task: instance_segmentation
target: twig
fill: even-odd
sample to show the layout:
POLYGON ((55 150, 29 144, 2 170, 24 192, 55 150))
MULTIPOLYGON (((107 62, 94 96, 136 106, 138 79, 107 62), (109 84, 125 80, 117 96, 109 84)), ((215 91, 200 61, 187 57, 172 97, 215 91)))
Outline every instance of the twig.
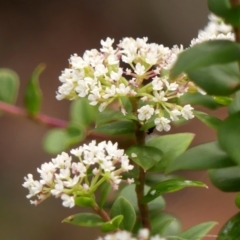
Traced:
POLYGON ((101 208, 97 205, 95 205, 94 207, 93 205, 93 210, 105 221, 107 222, 111 220, 108 214, 105 210, 101 208))

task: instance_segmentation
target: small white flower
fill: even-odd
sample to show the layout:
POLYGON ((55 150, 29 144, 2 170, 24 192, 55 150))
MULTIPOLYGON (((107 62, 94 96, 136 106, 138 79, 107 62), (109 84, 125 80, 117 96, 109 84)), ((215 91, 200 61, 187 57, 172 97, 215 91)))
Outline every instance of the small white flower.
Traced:
POLYGON ((150 233, 148 229, 140 229, 138 233, 138 237, 142 240, 146 240, 145 239, 147 240, 149 237, 150 233))
POLYGON ((153 90, 158 91, 163 89, 163 83, 160 79, 159 77, 155 76, 153 79, 152 83, 153 89, 153 90))
POLYGON ((181 115, 181 112, 179 110, 175 109, 173 109, 170 113, 170 117, 172 121, 177 121, 180 119, 177 117, 181 115))
POLYGON ((166 97, 165 98, 165 93, 166 92, 162 91, 160 93, 156 91, 154 91, 153 94, 154 95, 153 100, 155 102, 165 102, 169 99, 166 97))
POLYGON ((157 118, 154 120, 155 126, 156 124, 156 129, 161 132, 161 131, 165 130, 163 131, 169 131, 171 127, 169 123, 170 123, 170 120, 164 117, 159 117, 161 118, 157 118))
POLYGON ((66 195, 67 194, 63 194, 61 197, 62 201, 63 200, 62 204, 64 207, 68 207, 71 208, 75 206, 75 204, 74 197, 66 195))
POLYGON ((154 113, 154 108, 149 105, 144 105, 146 106, 143 106, 139 109, 137 110, 138 114, 138 119, 141 121, 149 120, 154 113))
POLYGON ((130 90, 130 87, 128 86, 126 86, 122 83, 120 84, 119 85, 116 89, 116 93, 120 94, 121 95, 125 95, 129 94, 130 90))
POLYGON ((121 67, 120 69, 119 67, 118 72, 111 71, 110 76, 112 80, 117 81, 120 79, 123 73, 123 71, 121 67))
POLYGON ((132 158, 136 158, 137 156, 137 154, 136 153, 132 153, 131 156, 132 158))
POLYGON ((193 116, 192 110, 195 108, 192 108, 189 104, 187 105, 186 105, 182 108, 181 113, 183 117, 187 120, 194 118, 194 114, 193 116))
POLYGON ((144 75, 145 73, 145 67, 139 63, 137 63, 135 67, 135 73, 140 76, 144 75))

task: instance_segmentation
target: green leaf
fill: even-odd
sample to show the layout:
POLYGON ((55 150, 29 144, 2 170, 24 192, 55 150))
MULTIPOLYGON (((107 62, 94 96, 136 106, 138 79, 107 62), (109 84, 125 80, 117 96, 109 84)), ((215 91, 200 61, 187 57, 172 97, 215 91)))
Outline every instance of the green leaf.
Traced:
POLYGON ((240 112, 240 91, 237 91, 234 98, 229 106, 229 114, 231 115, 235 113, 240 112))
POLYGON ((147 170, 149 169, 158 163, 161 159, 162 155, 162 151, 155 147, 147 146, 132 146, 126 150, 126 153, 132 160, 133 161, 140 166, 145 170, 147 170))
POLYGON ((134 115, 130 113, 128 113, 125 115, 123 115, 121 111, 107 110, 104 111, 100 113, 99 114, 96 121, 96 126, 99 126, 105 123, 107 123, 113 121, 125 119, 133 120, 137 120, 137 117, 134 115))
POLYGON ((231 103, 233 99, 230 97, 216 96, 214 97, 213 97, 216 102, 224 106, 229 106, 231 103))
MULTIPOLYGON (((134 183, 123 188, 119 194, 119 196, 121 196, 128 200, 134 208, 137 212, 138 211, 138 207, 137 198, 135 190, 135 186, 134 183)), ((165 208, 165 200, 163 199, 164 198, 160 196, 153 201, 149 203, 148 202, 148 207, 150 211, 152 211, 161 210, 165 208)), ((150 187, 145 185, 144 188, 144 194, 145 194, 149 191, 150 187)))
POLYGON ((240 112, 234 113, 236 114, 231 115, 219 126, 218 131, 218 137, 220 145, 236 163, 240 164, 240 149, 239 145, 240 139, 240 112))
POLYGON ((78 143, 83 140, 84 136, 83 132, 80 128, 73 125, 71 125, 66 129, 53 129, 47 132, 47 133, 44 138, 43 142, 43 146, 45 151, 51 154, 57 154, 65 150, 70 146, 75 144, 78 143))
POLYGON ((127 113, 128 112, 132 112, 132 105, 130 99, 127 97, 119 97, 120 100, 123 106, 127 113))
POLYGON ((13 71, 9 69, 1 68, 0 69, 0 101, 2 101, 11 104, 15 103, 16 97, 17 99, 19 84, 19 78, 17 74, 13 71))
POLYGON ((240 7, 238 6, 231 7, 230 1, 228 0, 208 0, 208 2, 209 10, 222 18, 225 22, 234 26, 239 27, 240 25, 240 7))
POLYGON ((189 104, 194 105, 200 105, 206 107, 210 109, 215 109, 222 105, 215 101, 213 97, 208 95, 204 95, 200 93, 186 93, 180 97, 180 104, 183 105, 189 104))
POLYGON ((222 120, 218 118, 203 112, 198 111, 194 111, 194 115, 201 121, 208 126, 214 129, 217 129, 218 127, 222 122, 222 120))
POLYGON ((198 181, 194 181, 178 179, 171 179, 169 180, 163 181, 152 187, 150 189, 147 194, 143 197, 142 201, 143 203, 147 203, 153 200, 159 196, 163 194, 173 192, 178 191, 184 188, 189 187, 203 187, 207 188, 207 186, 203 183, 198 181))
POLYGON ((221 228, 220 232, 219 232, 217 240, 238 240, 240 235, 240 213, 235 214, 232 218, 227 221, 225 225, 221 228))
POLYGON ((236 192, 240 191, 240 167, 238 166, 232 166, 234 167, 230 167, 218 169, 213 169, 209 170, 209 176, 213 184, 218 188, 223 191, 228 192, 236 192))
POLYGON ((180 231, 181 227, 181 223, 180 222, 176 217, 172 215, 167 213, 161 212, 162 213, 158 213, 153 216, 150 217, 151 221, 152 230, 151 231, 151 235, 157 235, 157 234, 161 236, 172 236, 177 235, 180 231))
POLYGON ((98 215, 90 213, 82 213, 78 214, 72 215, 64 219, 62 222, 71 224, 79 226, 92 227, 102 226, 103 222, 104 223, 101 217, 98 215))
POLYGON ((121 215, 119 215, 117 216, 112 219, 111 220, 111 221, 104 223, 101 227, 101 231, 104 232, 109 232, 116 231, 119 227, 123 219, 123 216, 121 215))
POLYGON ((99 187, 100 191, 100 198, 98 202, 99 207, 102 208, 103 208, 104 205, 111 189, 112 188, 109 182, 105 182, 99 187))
POLYGON ((80 98, 80 99, 73 101, 71 105, 70 111, 70 115, 71 121, 82 125, 84 126, 88 126, 89 125, 95 121, 97 116, 98 110, 95 106, 90 105, 88 100, 84 98, 80 98))
POLYGON ((240 193, 238 193, 236 199, 235 198, 235 203, 238 208, 240 208, 240 193))
POLYGON ((149 170, 152 171, 158 171, 165 170, 168 165, 177 157, 180 155, 188 148, 194 137, 194 134, 190 133, 180 133, 176 134, 171 134, 157 137, 149 140, 145 145, 157 148, 163 152, 163 155, 161 160, 154 167, 149 170))
POLYGON ((133 207, 128 201, 128 200, 123 197, 118 197, 112 206, 110 214, 111 218, 121 215, 123 216, 123 219, 121 223, 120 222, 120 227, 121 229, 131 231, 135 223, 136 219, 136 215, 135 211, 133 207))
POLYGON ((229 157, 226 153, 226 152, 222 150, 217 142, 210 142, 208 143, 202 144, 194 147, 188 150, 173 161, 171 163, 166 170, 166 173, 168 173, 179 170, 206 170, 212 168, 219 168, 231 166, 235 165, 235 164, 229 157))
POLYGON ((126 134, 130 134, 134 132, 134 123, 131 121, 118 121, 116 122, 108 123, 100 126, 94 129, 93 132, 95 132, 108 135, 115 135, 126 134))
POLYGON ((29 114, 31 115, 35 115, 39 112, 41 105, 42 97, 42 93, 39 84, 39 78, 40 74, 44 71, 45 67, 45 64, 39 64, 33 72, 27 85, 26 91, 25 92, 24 99, 25 107, 29 114))
MULTIPOLYGON (((175 78, 182 73, 189 73, 201 68, 208 67, 212 65, 220 64, 224 64, 237 61, 240 59, 240 45, 234 42, 226 40, 212 40, 214 41, 203 42, 205 43, 198 44, 186 50, 180 54, 176 63, 175 63, 171 72, 171 78, 175 78)), ((202 79, 203 79, 203 74, 202 79)))
POLYGON ((67 146, 68 139, 68 135, 66 131, 63 129, 55 129, 48 131, 48 132, 44 138, 43 142, 44 150, 49 153, 51 154, 55 154, 60 153, 60 152, 65 150, 67 146))
MULTIPOLYGON (((206 222, 197 225, 183 232, 178 235, 181 239, 194 240, 200 240, 218 223, 215 222, 206 222)), ((177 237, 176 239, 178 239, 177 237)))
POLYGON ((78 206, 83 207, 90 207, 94 206, 95 202, 92 198, 86 197, 77 197, 73 200, 75 200, 75 204, 78 206))
POLYGON ((237 63, 227 63, 229 64, 213 65, 196 69, 193 71, 188 73, 189 78, 208 93, 208 94, 213 95, 228 95, 233 93, 239 89, 240 87, 240 80, 239 82, 240 76, 239 71, 237 63))

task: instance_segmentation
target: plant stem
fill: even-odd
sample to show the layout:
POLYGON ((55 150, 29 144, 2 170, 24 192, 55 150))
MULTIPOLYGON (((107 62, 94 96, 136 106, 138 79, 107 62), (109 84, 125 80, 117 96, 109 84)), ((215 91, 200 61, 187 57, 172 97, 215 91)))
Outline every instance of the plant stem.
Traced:
POLYGON ((111 220, 108 214, 105 210, 101 208, 100 208, 97 204, 93 206, 93 210, 101 217, 102 217, 103 220, 107 222, 111 220))
POLYGON ((26 117, 37 122, 48 126, 49 127, 54 127, 65 128, 69 125, 68 124, 66 121, 48 116, 40 113, 34 116, 30 116, 26 110, 10 104, 0 101, 0 110, 5 112, 11 114, 23 117, 26 117))
MULTIPOLYGON (((151 226, 149 218, 149 214, 148 205, 141 202, 141 201, 144 196, 145 175, 145 172, 143 168, 139 166, 139 175, 137 181, 138 179, 138 184, 136 184, 136 188, 135 188, 137 196, 138 205, 141 221, 143 229, 144 228, 146 228, 150 230, 151 232, 151 226)), ((145 145, 145 133, 144 131, 140 131, 140 126, 138 126, 138 128, 135 134, 138 145, 143 146, 145 145)))

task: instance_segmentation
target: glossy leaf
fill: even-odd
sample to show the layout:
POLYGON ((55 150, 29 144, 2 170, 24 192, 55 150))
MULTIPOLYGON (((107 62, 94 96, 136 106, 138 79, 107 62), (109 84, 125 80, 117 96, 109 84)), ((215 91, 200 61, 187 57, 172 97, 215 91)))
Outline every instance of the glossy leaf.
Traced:
POLYGON ((194 105, 200 105, 206 107, 210 109, 215 109, 222 105, 215 101, 213 97, 208 95, 204 95, 200 93, 186 93, 180 97, 180 104, 183 105, 189 104, 194 105))
POLYGON ((235 203, 238 208, 240 208, 240 193, 238 193, 235 200, 235 203))
POLYGON ((116 199, 111 209, 110 215, 111 217, 112 218, 122 214, 123 218, 123 219, 119 226, 122 230, 126 230, 131 231, 135 223, 136 219, 136 215, 135 211, 133 207, 129 202, 128 200, 121 196, 116 199))
POLYGON ((229 116, 219 127, 218 132, 218 137, 220 145, 236 163, 240 164, 240 149, 239 145, 240 141, 240 112, 238 112, 234 114, 229 116))
MULTIPOLYGON (((122 196, 129 201, 136 211, 138 211, 138 207, 137 198, 135 190, 135 185, 133 184, 129 185, 127 185, 127 186, 123 188, 119 194, 119 196, 122 196)), ((165 208, 165 200, 162 198, 164 197, 159 196, 159 197, 152 201, 153 202, 148 203, 148 207, 150 211, 152 211, 161 210, 165 208)), ((145 185, 144 188, 144 194, 145 194, 149 191, 150 187, 145 185)))
POLYGON ((86 197, 77 197, 73 200, 75 200, 75 204, 78 206, 83 207, 90 207, 94 206, 95 202, 92 198, 86 197))
POLYGON ((73 101, 71 105, 70 111, 70 115, 71 121, 82 125, 85 126, 87 126, 94 122, 98 113, 98 109, 94 106, 90 105, 88 100, 84 98, 80 98, 80 99, 73 101))
POLYGON ((133 161, 140 166, 145 170, 147 170, 154 166, 155 165, 160 161, 161 161, 162 151, 157 148, 149 146, 133 146, 126 150, 126 153, 132 160, 133 161))
POLYGON ((147 194, 143 197, 142 201, 143 203, 147 203, 153 200, 159 196, 163 194, 173 192, 178 191, 184 188, 189 187, 203 187, 207 188, 207 186, 203 183, 198 181, 194 181, 178 179, 171 179, 169 180, 163 181, 152 187, 150 189, 147 194))
POLYGON ((214 129, 217 129, 218 127, 222 122, 222 120, 218 118, 203 112, 198 111, 194 111, 194 114, 197 118, 208 126, 214 129))
POLYGON ((168 173, 180 170, 206 170, 212 168, 219 168, 231 166, 235 165, 235 164, 224 151, 220 148, 218 143, 214 141, 196 146, 188 150, 173 161, 171 163, 166 170, 166 173, 168 173))
POLYGON ((189 78, 193 81, 210 95, 228 95, 233 93, 239 89, 240 87, 240 76, 239 72, 238 65, 237 63, 228 63, 230 64, 213 65, 201 68, 199 68, 193 71, 188 73, 189 78))
POLYGON ((236 192, 240 191, 240 167, 238 166, 232 166, 234 167, 230 167, 218 169, 213 169, 209 170, 209 176, 213 184, 218 188, 223 191, 228 192, 236 192))
POLYGON ((72 215, 68 217, 63 220, 64 223, 67 223, 79 226, 91 227, 95 227, 100 226, 104 223, 101 217, 98 215, 90 213, 82 213, 78 214, 72 215))
POLYGON ((233 99, 231 97, 227 97, 226 95, 226 97, 222 96, 217 96, 213 97, 215 101, 223 106, 229 106, 231 103, 233 99))
POLYGON ((96 126, 100 126, 105 123, 107 123, 113 121, 125 119, 133 120, 137 120, 136 116, 130 113, 128 113, 125 115, 123 115, 121 111, 107 110, 104 111, 100 113, 99 114, 96 121, 96 126))
MULTIPOLYGON (((215 222, 206 222, 197 225, 183 232, 178 235, 181 239, 194 240, 200 240, 218 223, 215 222)), ((178 239, 177 237, 176 240, 178 239)))
POLYGON ((218 236, 217 240, 235 240, 239 239, 240 233, 240 212, 233 216, 233 217, 229 219, 221 229, 218 235, 218 236))
POLYGON ((229 114, 231 114, 231 115, 235 113, 240 112, 240 91, 237 91, 234 98, 231 103, 229 107, 229 114))
MULTIPOLYGON (((234 42, 225 40, 212 40, 214 41, 203 42, 205 43, 198 44, 186 50, 179 55, 178 59, 173 68, 171 72, 171 78, 175 78, 182 73, 189 73, 201 68, 208 67, 212 65, 220 64, 224 64, 237 61, 240 59, 240 45, 234 42)), ((203 79, 203 74, 202 79, 203 79)))
POLYGON ((117 216, 109 221, 110 222, 105 222, 101 227, 101 231, 104 232, 109 232, 116 231, 119 227, 123 219, 123 216, 121 215, 119 215, 117 216))
POLYGON ((29 114, 32 115, 36 115, 40 110, 42 98, 42 93, 39 84, 39 80, 40 74, 44 71, 45 67, 44 63, 37 66, 37 67, 33 72, 31 76, 27 85, 25 93, 24 98, 25 107, 29 114))
POLYGON ((228 0, 208 0, 208 2, 209 10, 222 18, 225 22, 234 26, 239 27, 240 25, 240 7, 238 6, 231 7, 230 1, 228 0))
POLYGON ((100 198, 98 202, 99 207, 102 208, 103 208, 104 205, 106 201, 110 191, 111 191, 111 187, 112 188, 109 182, 105 182, 99 187, 100 191, 100 198))
POLYGON ((162 158, 161 159, 158 164, 157 164, 149 170, 152 171, 158 171, 165 170, 168 165, 177 157, 183 153, 189 146, 193 139, 195 135, 191 133, 180 133, 176 134, 170 134, 162 136, 159 136, 155 138, 149 140, 145 145, 157 148, 163 152, 162 158))
POLYGON ((9 69, 1 68, 0 69, 0 101, 1 101, 12 104, 15 103, 16 98, 18 94, 19 82, 19 78, 17 74, 13 71, 9 69))
POLYGON ((93 131, 95 132, 104 134, 109 135, 115 135, 126 134, 130 134, 134 132, 134 123, 131 121, 118 121, 116 122, 108 123, 100 126, 94 129, 93 131))
POLYGON ((162 212, 156 214, 155 215, 150 217, 151 224, 152 228, 151 233, 152 235, 156 235, 157 234, 161 236, 172 236, 176 235, 180 232, 181 228, 181 224, 179 220, 174 216, 170 214, 162 212))

